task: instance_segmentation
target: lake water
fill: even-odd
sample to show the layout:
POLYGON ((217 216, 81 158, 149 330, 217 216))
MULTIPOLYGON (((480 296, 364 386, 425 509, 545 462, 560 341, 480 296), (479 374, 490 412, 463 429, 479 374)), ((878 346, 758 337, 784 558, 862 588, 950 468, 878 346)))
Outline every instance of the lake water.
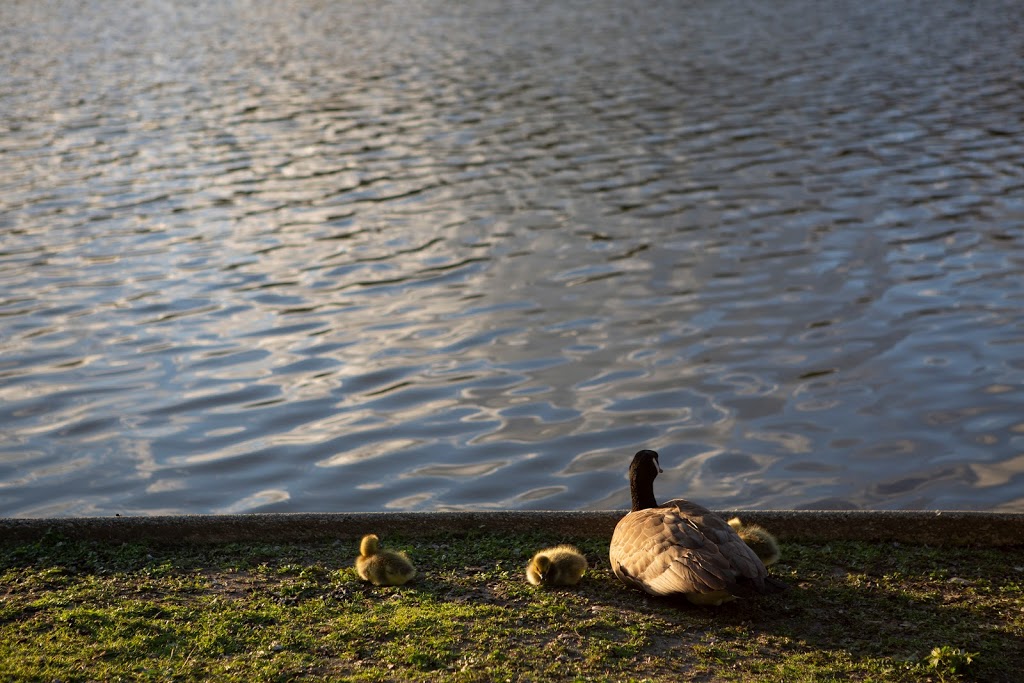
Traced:
POLYGON ((0 12, 0 516, 26 516, 376 510, 597 509, 629 506, 625 469, 639 447, 662 451, 658 496, 682 495, 722 508, 1024 509, 1024 4, 1018 2, 582 1, 429 0, 413 2, 287 0, 11 0, 0 12))

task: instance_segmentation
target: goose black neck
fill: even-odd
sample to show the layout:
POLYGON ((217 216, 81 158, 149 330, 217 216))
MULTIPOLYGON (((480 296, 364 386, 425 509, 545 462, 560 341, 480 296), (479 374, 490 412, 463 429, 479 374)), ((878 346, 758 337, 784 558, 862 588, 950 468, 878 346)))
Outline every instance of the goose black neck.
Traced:
POLYGON ((653 491, 653 485, 654 477, 645 474, 634 470, 631 474, 631 489, 632 511, 636 511, 656 507, 658 506, 653 491))

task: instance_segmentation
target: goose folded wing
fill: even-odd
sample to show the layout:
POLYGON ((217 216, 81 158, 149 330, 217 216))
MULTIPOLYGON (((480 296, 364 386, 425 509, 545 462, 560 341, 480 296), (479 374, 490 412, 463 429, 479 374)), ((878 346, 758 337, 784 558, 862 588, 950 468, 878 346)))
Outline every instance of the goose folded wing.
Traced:
POLYGON ((728 563, 732 572, 732 579, 751 579, 759 588, 768 574, 763 564, 756 554, 735 532, 724 519, 703 507, 685 500, 666 502, 669 511, 666 516, 666 523, 676 528, 685 528, 689 543, 694 543, 694 547, 703 547, 712 552, 711 548, 728 563))
POLYGON ((732 570, 720 555, 678 547, 666 553, 648 567, 642 578, 649 592, 659 595, 698 593, 710 593, 727 589, 733 583, 732 570))

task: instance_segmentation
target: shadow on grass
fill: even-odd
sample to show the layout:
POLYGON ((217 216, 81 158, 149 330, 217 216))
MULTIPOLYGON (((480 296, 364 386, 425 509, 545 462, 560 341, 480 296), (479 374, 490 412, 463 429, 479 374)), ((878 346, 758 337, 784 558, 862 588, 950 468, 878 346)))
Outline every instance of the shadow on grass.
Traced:
MULTIPOLYGON (((650 654, 687 657, 687 650, 702 650, 706 663, 732 667, 745 657, 766 662, 787 658, 808 664, 823 656, 856 661, 871 660, 886 661, 898 670, 919 670, 932 648, 947 645, 979 654, 969 669, 972 679, 991 681, 1019 681, 1024 658, 1024 549, 977 550, 871 546, 866 544, 837 544, 802 547, 790 545, 785 550, 795 557, 772 572, 791 586, 787 591, 755 599, 731 602, 717 608, 697 607, 682 599, 653 598, 619 586, 605 566, 582 591, 591 604, 602 604, 636 615, 658 615, 667 626, 651 644, 650 654)), ((956 680, 957 676, 939 676, 940 680, 956 680)))

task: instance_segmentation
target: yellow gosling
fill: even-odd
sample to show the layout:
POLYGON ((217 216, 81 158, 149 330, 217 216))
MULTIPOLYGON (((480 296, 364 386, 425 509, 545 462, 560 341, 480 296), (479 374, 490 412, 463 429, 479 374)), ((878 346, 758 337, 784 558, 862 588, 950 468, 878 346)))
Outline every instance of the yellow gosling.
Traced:
POLYGON ((356 559, 356 568, 360 578, 377 586, 395 586, 405 584, 416 575, 416 571, 407 555, 403 552, 388 551, 379 549, 379 538, 372 533, 363 537, 360 544, 360 555, 356 559))
POLYGON ((542 550, 535 554, 528 565, 526 571, 527 580, 534 585, 563 586, 576 585, 580 580, 588 566, 587 560, 575 547, 568 545, 560 545, 542 550))
POLYGON ((734 517, 727 522, 736 531, 740 537, 756 554, 766 567, 779 561, 781 557, 781 551, 777 541, 773 535, 762 527, 755 525, 744 525, 738 517, 734 517))

